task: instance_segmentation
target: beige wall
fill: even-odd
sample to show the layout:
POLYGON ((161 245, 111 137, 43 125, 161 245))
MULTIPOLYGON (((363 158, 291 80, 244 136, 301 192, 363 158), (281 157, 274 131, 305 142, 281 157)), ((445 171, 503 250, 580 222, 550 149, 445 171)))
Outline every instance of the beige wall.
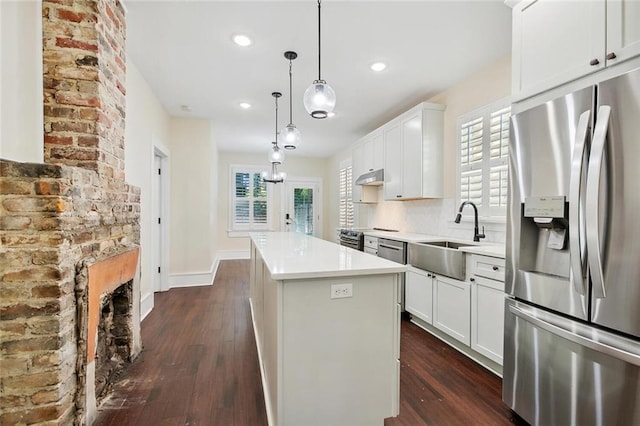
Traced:
POLYGON ((455 197, 456 187, 456 173, 457 133, 456 125, 458 117, 480 107, 509 96, 511 92, 511 55, 508 55, 498 61, 428 100, 430 102, 443 104, 447 106, 444 117, 444 129, 445 197, 455 197))
MULTIPOLYGON (((228 233, 229 227, 229 187, 230 165, 254 165, 261 166, 267 169, 267 146, 265 146, 265 152, 257 154, 226 152, 219 152, 218 169, 219 191, 217 212, 218 216, 217 232, 219 245, 219 255, 225 257, 225 252, 238 251, 249 252, 249 239, 245 237, 229 237, 228 233)), ((288 154, 280 170, 287 172, 288 178, 316 177, 322 179, 323 185, 323 234, 327 234, 327 223, 326 219, 328 215, 327 188, 326 160, 321 158, 296 157, 288 154)), ((274 187, 274 218, 273 222, 275 230, 279 230, 281 214, 280 208, 282 184, 268 184, 274 187)))
POLYGON ((0 157, 16 161, 43 163, 43 90, 42 77, 43 73, 42 56, 42 10, 41 1, 24 1, 20 2, 0 1, 0 157))
POLYGON ((167 145, 169 134, 169 116, 160 103, 134 63, 128 58, 127 65, 127 81, 125 141, 125 179, 130 185, 138 186, 141 190, 140 238, 141 248, 141 299, 144 304, 154 291, 152 281, 156 267, 153 263, 152 248, 152 232, 154 221, 151 199, 152 195, 152 181, 154 177, 153 154, 153 145, 154 141, 167 145))
POLYGON ((170 274, 184 274, 205 273, 210 271, 216 256, 216 236, 214 229, 217 219, 216 201, 217 197, 217 148, 214 141, 212 122, 207 120, 173 117, 170 121, 170 244, 170 274))

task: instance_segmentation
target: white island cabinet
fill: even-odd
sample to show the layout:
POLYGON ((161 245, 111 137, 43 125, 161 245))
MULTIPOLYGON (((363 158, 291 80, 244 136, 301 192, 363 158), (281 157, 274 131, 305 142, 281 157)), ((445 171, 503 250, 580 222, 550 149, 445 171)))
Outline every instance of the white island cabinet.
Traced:
POLYGON ((383 425, 385 418, 396 416, 399 411, 399 356, 400 334, 399 275, 406 270, 405 266, 326 241, 296 233, 267 233, 251 233, 251 281, 250 298, 254 327, 261 366, 269 425, 383 425))

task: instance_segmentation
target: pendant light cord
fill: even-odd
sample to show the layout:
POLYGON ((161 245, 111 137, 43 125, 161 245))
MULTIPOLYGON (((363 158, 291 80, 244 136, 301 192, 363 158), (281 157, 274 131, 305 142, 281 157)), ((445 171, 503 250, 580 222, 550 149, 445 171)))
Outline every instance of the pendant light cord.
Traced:
POLYGON ((289 125, 293 125, 292 116, 292 61, 290 58, 289 63, 289 77, 290 83, 289 81, 290 97, 290 121, 289 125))
POLYGON ((274 96, 275 100, 275 135, 274 144, 277 148, 278 146, 277 142, 278 138, 278 97, 276 96, 274 96))
POLYGON ((321 0, 318 0, 318 79, 320 82, 321 78, 321 0))

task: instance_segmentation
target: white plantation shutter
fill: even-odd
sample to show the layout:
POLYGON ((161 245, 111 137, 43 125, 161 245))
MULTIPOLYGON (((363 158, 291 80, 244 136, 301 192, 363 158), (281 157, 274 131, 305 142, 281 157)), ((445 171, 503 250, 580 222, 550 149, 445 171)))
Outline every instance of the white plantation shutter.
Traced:
POLYGON ((510 107, 506 107, 491 113, 490 122, 491 127, 489 148, 490 150, 490 172, 489 180, 490 184, 489 193, 489 206, 492 211, 505 211, 507 202, 508 170, 508 152, 510 121, 510 107))
POLYGON ((502 217, 506 216, 506 208, 508 188, 508 155, 510 116, 510 107, 508 98, 484 107, 458 118, 459 138, 459 143, 458 203, 468 200, 474 202, 478 207, 481 215, 487 217, 491 216, 502 217))
POLYGON ((354 223, 354 210, 352 196, 352 166, 348 166, 340 169, 339 176, 339 227, 342 228, 352 227, 354 223))
POLYGON ((231 166, 231 186, 230 191, 231 197, 230 204, 231 208, 230 215, 230 229, 233 231, 265 230, 269 228, 269 223, 270 193, 269 188, 261 177, 259 168, 251 166, 231 166))

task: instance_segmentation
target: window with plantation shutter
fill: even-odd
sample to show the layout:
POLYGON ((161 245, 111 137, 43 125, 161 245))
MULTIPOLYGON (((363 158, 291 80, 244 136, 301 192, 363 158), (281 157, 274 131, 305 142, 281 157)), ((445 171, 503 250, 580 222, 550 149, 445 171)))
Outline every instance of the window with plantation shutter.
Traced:
POLYGON ((261 169, 254 166, 239 166, 235 165, 230 168, 230 220, 230 231, 244 231, 265 230, 270 229, 270 220, 271 196, 269 187, 261 177, 261 169))
POLYGON ((457 205, 464 201, 473 201, 479 209, 479 215, 486 217, 502 217, 506 215, 507 192, 509 128, 510 124, 510 99, 504 99, 459 117, 458 122, 459 135, 458 146, 458 180, 457 205))
POLYGON ((348 228, 353 226, 354 222, 354 210, 352 196, 352 165, 340 167, 339 176, 339 228, 348 228))

